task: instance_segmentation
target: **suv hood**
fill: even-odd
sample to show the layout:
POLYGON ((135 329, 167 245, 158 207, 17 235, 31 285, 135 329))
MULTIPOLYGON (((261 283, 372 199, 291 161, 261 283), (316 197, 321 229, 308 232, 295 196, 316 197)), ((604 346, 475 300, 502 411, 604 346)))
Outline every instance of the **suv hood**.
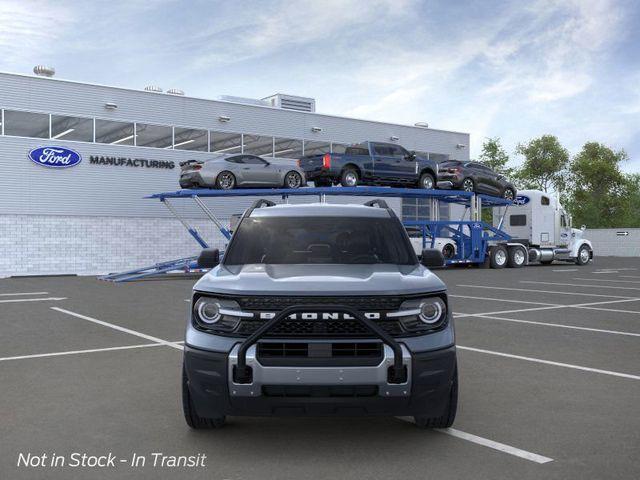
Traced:
POLYGON ((331 295, 393 295, 436 292, 445 290, 446 286, 438 277, 422 265, 391 265, 387 264, 365 265, 318 265, 314 264, 302 265, 276 265, 253 264, 241 266, 219 266, 213 269, 197 282, 194 289, 200 291, 227 294, 250 295, 308 295, 312 296, 331 295))

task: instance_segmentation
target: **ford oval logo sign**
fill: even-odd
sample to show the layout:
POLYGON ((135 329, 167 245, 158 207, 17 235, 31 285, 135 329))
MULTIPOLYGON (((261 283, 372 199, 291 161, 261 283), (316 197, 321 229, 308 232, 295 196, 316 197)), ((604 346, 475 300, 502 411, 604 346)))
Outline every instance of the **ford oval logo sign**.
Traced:
POLYGON ((61 147, 48 146, 44 147, 39 147, 31 150, 28 155, 29 159, 35 163, 42 166, 56 168, 67 168, 72 167, 78 164, 82 161, 81 155, 75 151, 67 148, 61 147))
POLYGON ((526 205, 528 202, 529 204, 530 199, 528 196, 522 195, 517 195, 515 201, 514 199, 514 204, 517 205, 526 205))

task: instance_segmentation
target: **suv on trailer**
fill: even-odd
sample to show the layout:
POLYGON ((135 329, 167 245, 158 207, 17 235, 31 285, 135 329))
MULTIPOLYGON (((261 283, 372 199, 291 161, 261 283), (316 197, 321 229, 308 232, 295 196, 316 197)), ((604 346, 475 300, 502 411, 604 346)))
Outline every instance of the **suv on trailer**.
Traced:
POLYGON ((324 415, 372 415, 413 416, 420 427, 449 427, 456 414, 458 382, 453 323, 444 283, 426 267, 443 264, 442 253, 425 249, 419 262, 401 222, 383 200, 374 200, 362 205, 279 205, 260 199, 243 214, 221 263, 218 250, 204 250, 200 257, 200 266, 213 269, 195 284, 185 341, 182 389, 183 408, 187 424, 193 428, 220 427, 227 416, 324 415))

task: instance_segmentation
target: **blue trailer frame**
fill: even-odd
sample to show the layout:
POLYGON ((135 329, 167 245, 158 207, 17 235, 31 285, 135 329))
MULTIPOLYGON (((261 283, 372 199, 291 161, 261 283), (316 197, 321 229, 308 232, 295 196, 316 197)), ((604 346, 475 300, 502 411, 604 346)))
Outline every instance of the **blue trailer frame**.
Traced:
MULTIPOLYGON (((462 191, 379 187, 306 187, 297 189, 236 189, 232 190, 190 189, 158 193, 143 198, 160 200, 183 225, 196 242, 203 248, 209 248, 208 244, 194 227, 178 214, 171 202, 175 199, 192 199, 216 226, 220 232, 228 241, 231 237, 231 231, 219 221, 214 214, 201 199, 208 198, 243 197, 247 196, 258 197, 280 196, 284 202, 291 196, 303 196, 316 195, 322 203, 327 196, 362 196, 383 198, 388 197, 422 199, 432 199, 434 208, 438 209, 439 202, 463 205, 469 210, 470 220, 447 220, 403 221, 405 227, 420 227, 422 234, 423 248, 433 248, 437 237, 444 236, 451 238, 456 244, 456 255, 446 261, 447 264, 474 263, 483 263, 488 255, 490 242, 509 241, 511 237, 500 229, 481 221, 480 211, 483 207, 508 206, 513 202, 502 198, 462 191)), ((109 274, 99 278, 116 282, 129 281, 179 270, 187 272, 198 269, 196 257, 186 257, 120 273, 109 274)))

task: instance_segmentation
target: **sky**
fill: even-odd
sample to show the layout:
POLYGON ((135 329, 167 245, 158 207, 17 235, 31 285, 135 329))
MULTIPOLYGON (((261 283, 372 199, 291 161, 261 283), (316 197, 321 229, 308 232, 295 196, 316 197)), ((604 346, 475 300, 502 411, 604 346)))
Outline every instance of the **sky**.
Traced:
POLYGON ((499 137, 516 165, 522 160, 513 153, 517 144, 544 134, 553 134, 575 155, 586 141, 598 141, 630 155, 622 169, 640 173, 640 2, 633 0, 542 0, 518 1, 342 0, 188 1, 153 0, 69 1, 0 0, 0 71, 29 74, 36 63, 55 66, 57 78, 134 88, 150 85, 183 89, 187 95, 214 99, 226 95, 260 98, 279 92, 316 98, 317 112, 404 124, 427 122, 430 127, 471 133, 470 155, 476 158, 486 137, 499 137))

